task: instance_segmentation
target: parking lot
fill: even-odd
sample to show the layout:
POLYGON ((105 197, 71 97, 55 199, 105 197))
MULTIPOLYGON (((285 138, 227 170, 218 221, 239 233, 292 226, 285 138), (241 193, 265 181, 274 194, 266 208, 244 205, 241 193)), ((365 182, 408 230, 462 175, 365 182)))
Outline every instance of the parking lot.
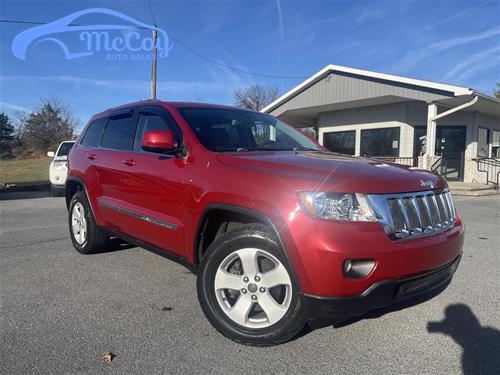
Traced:
POLYGON ((0 202, 1 214, 0 268, 1 310, 0 374, 51 373, 144 373, 268 373, 395 374, 499 374, 500 342, 500 195, 480 198, 455 197, 457 208, 465 223, 467 232, 463 260, 450 287, 432 300, 402 309, 394 309, 336 328, 329 326, 305 332, 293 341, 277 347, 255 348, 235 344, 217 333, 203 316, 196 297, 195 276, 182 266, 148 251, 115 242, 105 254, 83 256, 73 249, 67 233, 67 215, 63 198, 16 199, 0 202), (111 352, 117 356, 109 363, 100 359, 104 352, 111 352))

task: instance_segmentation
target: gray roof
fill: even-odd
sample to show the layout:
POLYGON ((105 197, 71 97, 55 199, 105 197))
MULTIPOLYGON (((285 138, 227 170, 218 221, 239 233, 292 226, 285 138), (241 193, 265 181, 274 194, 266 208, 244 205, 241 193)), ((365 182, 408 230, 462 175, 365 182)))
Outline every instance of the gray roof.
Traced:
POLYGON ((435 102, 450 106, 462 104, 468 100, 474 95, 479 95, 480 99, 476 105, 493 115, 500 116, 500 101, 469 88, 433 82, 333 65, 329 65, 317 73, 265 107, 262 111, 277 116, 283 115, 301 122, 306 125, 309 121, 312 126, 318 113, 328 111, 407 101, 414 101, 435 102))

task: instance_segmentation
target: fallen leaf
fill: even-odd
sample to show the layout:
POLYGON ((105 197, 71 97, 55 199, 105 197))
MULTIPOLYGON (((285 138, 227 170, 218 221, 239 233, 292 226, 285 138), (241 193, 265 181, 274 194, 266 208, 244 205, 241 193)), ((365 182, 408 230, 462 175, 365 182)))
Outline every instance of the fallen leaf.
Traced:
POLYGON ((110 362, 116 357, 113 353, 109 352, 105 352, 101 357, 102 360, 106 362, 110 362))

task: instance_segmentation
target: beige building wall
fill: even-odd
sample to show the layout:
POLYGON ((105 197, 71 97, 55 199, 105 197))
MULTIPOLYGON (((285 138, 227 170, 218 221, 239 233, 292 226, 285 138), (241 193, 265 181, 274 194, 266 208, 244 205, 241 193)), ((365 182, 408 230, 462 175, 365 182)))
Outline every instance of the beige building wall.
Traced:
POLYGON ((360 144, 361 130, 377 128, 383 128, 400 127, 400 157, 413 157, 413 128, 408 125, 408 103, 397 103, 393 104, 353 109, 321 113, 318 120, 319 134, 319 142, 323 145, 323 134, 327 132, 354 130, 356 131, 356 144, 355 155, 360 156, 360 144))

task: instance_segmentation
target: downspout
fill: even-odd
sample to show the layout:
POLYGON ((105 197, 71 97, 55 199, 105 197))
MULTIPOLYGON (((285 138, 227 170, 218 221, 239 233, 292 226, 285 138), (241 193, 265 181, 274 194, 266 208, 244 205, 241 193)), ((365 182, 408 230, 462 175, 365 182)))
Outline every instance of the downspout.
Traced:
MULTIPOLYGON (((479 100, 477 94, 473 99, 465 103, 453 108, 446 111, 440 114, 437 114, 437 105, 433 104, 429 105, 427 127, 427 142, 428 142, 426 155, 429 156, 434 157, 435 153, 436 121, 437 120, 444 117, 473 105, 479 100), (431 136, 428 134, 431 128, 431 136)), ((428 165, 430 159, 426 158, 424 162, 424 168, 431 169, 435 164, 428 165)))
POLYGON ((472 100, 442 113, 432 117, 431 121, 435 121, 439 119, 447 116, 453 113, 474 105, 478 100, 478 96, 475 96, 472 100))

